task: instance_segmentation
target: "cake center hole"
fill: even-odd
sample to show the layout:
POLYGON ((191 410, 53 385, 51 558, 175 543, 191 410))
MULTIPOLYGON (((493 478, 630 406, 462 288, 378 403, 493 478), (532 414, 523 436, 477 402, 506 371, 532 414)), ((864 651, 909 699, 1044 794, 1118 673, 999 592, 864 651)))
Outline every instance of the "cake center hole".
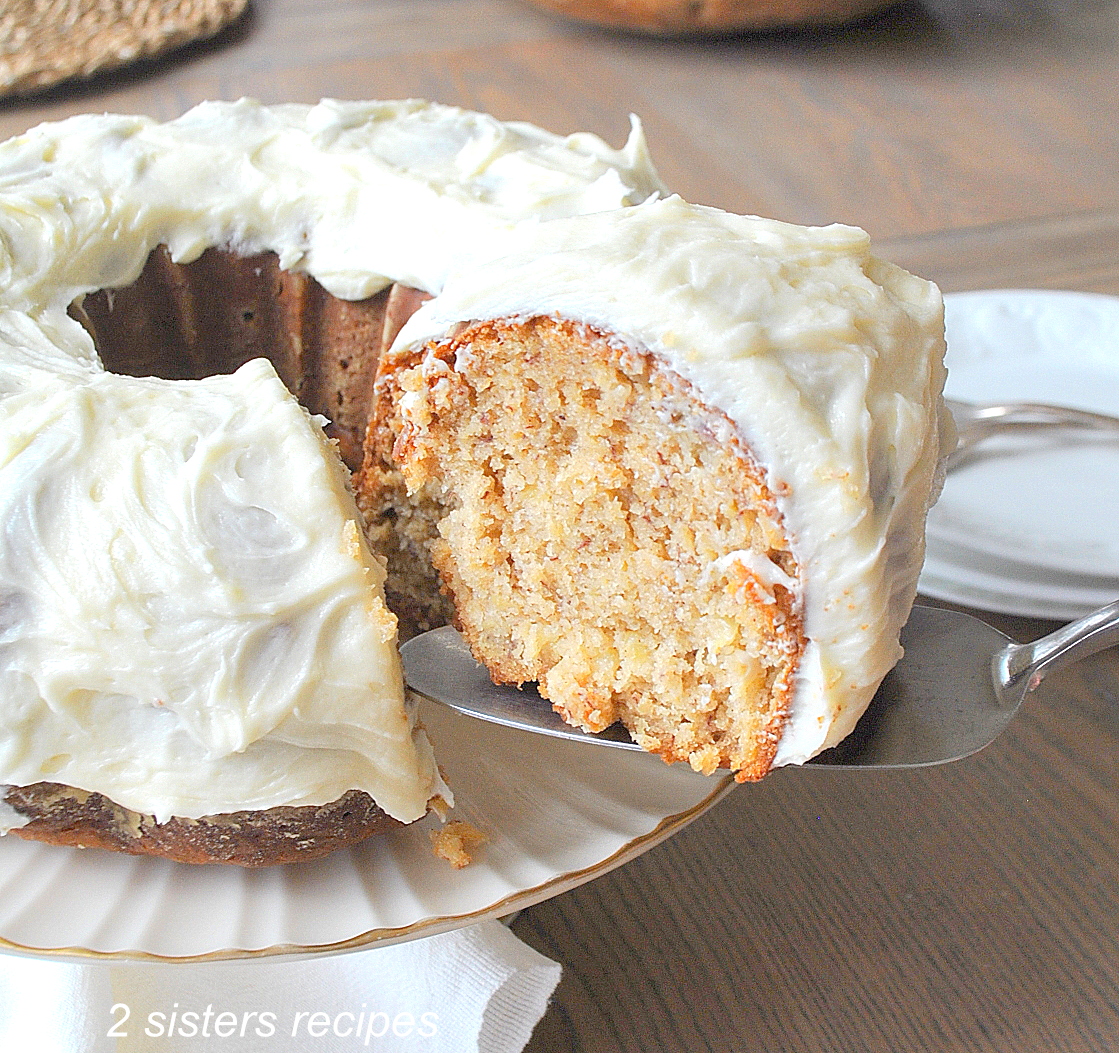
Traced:
POLYGON ((159 247, 150 256, 140 276, 131 286, 90 293, 70 311, 90 332, 106 370, 116 373, 176 380, 193 379, 233 372, 247 361, 262 356, 270 359, 286 384, 297 393, 302 366, 290 327, 285 328, 285 299, 304 291, 309 279, 282 273, 274 253, 242 257, 222 249, 210 249, 189 264, 174 263, 165 247, 159 247))
POLYGON ((391 286, 363 301, 345 301, 328 293, 311 277, 282 270, 274 252, 243 256, 213 247, 188 264, 175 263, 164 246, 151 253, 139 278, 129 287, 96 291, 71 307, 71 313, 90 333, 106 370, 118 374, 174 380, 194 380, 235 371, 246 362, 261 357, 269 359, 283 382, 308 410, 329 420, 328 434, 337 441, 343 458, 352 470, 360 466, 377 360, 387 335, 393 335, 422 300, 422 293, 391 286))

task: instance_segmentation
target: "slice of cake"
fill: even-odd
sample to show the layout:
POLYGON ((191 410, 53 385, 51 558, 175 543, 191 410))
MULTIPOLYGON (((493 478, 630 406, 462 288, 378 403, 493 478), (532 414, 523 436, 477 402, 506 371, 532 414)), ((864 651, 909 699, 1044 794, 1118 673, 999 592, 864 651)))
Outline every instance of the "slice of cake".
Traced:
POLYGON ((645 748, 705 772, 728 766, 742 779, 759 778, 775 764, 804 761, 848 733, 899 654, 898 636, 912 602, 923 555, 923 520, 938 484, 943 443, 952 442, 940 406, 944 352, 941 300, 935 287, 871 256, 865 233, 849 227, 801 228, 669 201, 522 229, 507 255, 460 271, 413 316, 380 364, 366 465, 357 492, 405 609, 421 608, 421 627, 446 617, 446 602, 478 659, 502 682, 534 681, 568 721, 596 731, 620 719, 645 748), (424 552, 437 579, 424 578, 424 552))

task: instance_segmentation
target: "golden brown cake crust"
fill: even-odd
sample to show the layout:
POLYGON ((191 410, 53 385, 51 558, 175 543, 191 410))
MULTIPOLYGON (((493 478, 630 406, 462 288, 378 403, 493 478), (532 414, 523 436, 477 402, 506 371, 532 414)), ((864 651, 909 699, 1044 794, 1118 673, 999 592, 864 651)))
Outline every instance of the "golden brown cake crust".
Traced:
MULTIPOLYGON (((425 551, 453 605, 455 622, 496 681, 534 681, 568 721, 596 731, 621 718, 645 749, 705 772, 730 766, 742 780, 759 778, 770 768, 785 720, 804 640, 794 591, 759 578, 753 568, 770 564, 786 582, 798 575, 773 495, 734 425, 649 353, 626 346, 585 324, 540 317, 473 322, 425 348, 388 353, 379 364, 365 470, 358 481, 359 502, 406 529, 412 558, 425 551)), ((436 597, 428 614, 438 617, 436 597)))
POLYGON ((344 301, 328 293, 312 277, 282 270, 274 252, 244 257, 213 247, 188 264, 175 263, 162 246, 151 254, 138 280, 130 287, 92 293, 71 310, 93 337, 105 367, 113 373, 181 380, 232 372, 253 358, 268 358, 287 387, 309 411, 328 418, 327 434, 338 442, 341 455, 352 471, 360 466, 376 364, 388 327, 393 336, 402 323, 401 314, 414 309, 406 292, 393 285, 362 301, 344 301))
POLYGON ((61 845, 102 848, 137 855, 152 855, 191 864, 222 863, 256 867, 314 859, 402 825, 379 808, 365 792, 351 790, 334 802, 320 806, 279 807, 263 811, 244 811, 191 819, 174 817, 164 823, 121 807, 103 796, 52 783, 38 783, 26 787, 10 787, 3 801, 31 822, 9 832, 22 838, 61 845))

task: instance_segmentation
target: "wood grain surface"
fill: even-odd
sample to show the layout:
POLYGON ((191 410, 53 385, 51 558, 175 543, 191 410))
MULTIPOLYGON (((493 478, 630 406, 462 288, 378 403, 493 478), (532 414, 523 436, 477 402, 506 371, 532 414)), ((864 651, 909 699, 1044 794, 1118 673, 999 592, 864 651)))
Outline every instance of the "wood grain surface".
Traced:
MULTIPOLYGON (((532 1051, 773 1051, 807 1053, 1104 1053, 1119 1046, 1119 660, 1110 652, 1048 679, 1003 738, 972 760, 911 774, 789 769, 738 790, 669 842, 597 881, 521 913, 514 931, 565 967, 556 997, 528 1047, 532 1051)), ((15 135, 36 122, 91 110, 138 112, 169 119, 200 100, 250 95, 269 101, 421 96, 539 123, 557 132, 591 130, 620 145, 632 111, 642 116, 665 181, 693 200, 800 222, 852 221, 871 230, 884 254, 954 289, 1034 285, 1119 292, 1119 16, 1109 3, 1068 10, 1059 25, 1016 20, 1010 28, 944 26, 910 3, 846 30, 658 42, 580 28, 512 0, 253 0, 250 16, 215 40, 133 68, 0 106, 0 136, 15 135)), ((1052 627, 1043 622, 984 615, 1021 640, 1052 627)))

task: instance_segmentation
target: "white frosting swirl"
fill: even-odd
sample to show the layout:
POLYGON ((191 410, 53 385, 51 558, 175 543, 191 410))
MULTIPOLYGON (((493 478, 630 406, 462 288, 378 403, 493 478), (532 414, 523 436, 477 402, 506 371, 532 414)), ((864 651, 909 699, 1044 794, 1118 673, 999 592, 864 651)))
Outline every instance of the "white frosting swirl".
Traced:
POLYGON ((276 251, 284 268, 312 273, 327 290, 342 298, 363 299, 394 280, 434 293, 466 252, 493 255, 507 232, 519 223, 633 205, 664 189, 649 162, 638 123, 620 152, 588 134, 560 138, 525 124, 504 124, 484 115, 416 101, 264 106, 244 99, 237 103, 205 103, 166 125, 131 116, 81 116, 36 128, 4 144, 0 156, 0 284, 5 305, 27 310, 66 306, 80 293, 134 282, 152 248, 165 243, 176 261, 187 263, 215 244, 243 252, 276 251))
POLYGON ((420 817, 438 783, 427 744, 410 726, 396 662, 394 621, 377 599, 384 575, 363 544, 341 470, 325 439, 262 359, 230 375, 179 384, 92 372, 83 378, 41 373, 0 403, 0 688, 4 717, 0 754, 4 781, 22 785, 45 779, 106 793, 125 807, 166 817, 336 800, 350 788, 365 789, 392 815, 406 820, 420 817))

